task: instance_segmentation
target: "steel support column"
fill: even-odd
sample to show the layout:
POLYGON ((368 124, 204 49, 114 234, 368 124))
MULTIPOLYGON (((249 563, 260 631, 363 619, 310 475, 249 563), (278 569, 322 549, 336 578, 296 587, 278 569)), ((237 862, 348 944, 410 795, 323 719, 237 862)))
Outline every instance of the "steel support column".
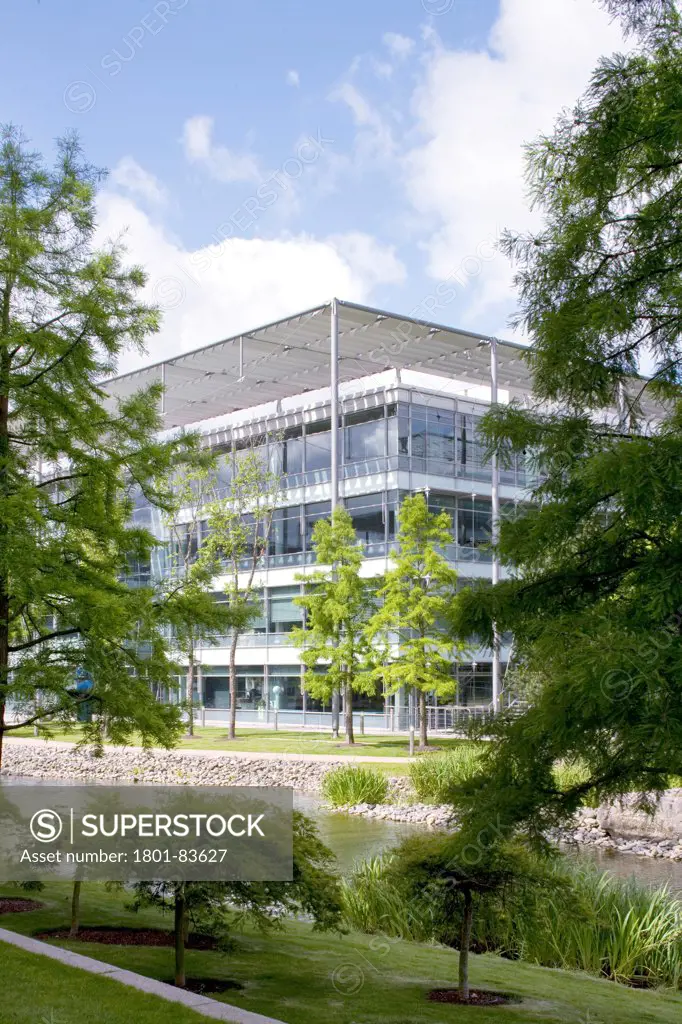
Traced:
MULTIPOLYGON (((331 478, 330 501, 332 514, 337 507, 339 500, 339 469, 340 461, 339 428, 339 343, 338 308, 337 299, 333 298, 331 304, 330 341, 330 380, 331 402, 331 478)), ((332 692, 332 736, 338 739, 340 723, 340 695, 337 688, 332 692)))
MULTIPOLYGON (((493 453, 491 465, 492 525, 492 542, 495 548, 499 540, 499 525, 500 511, 499 488, 499 461, 497 453, 493 453)), ((494 710, 499 712, 501 701, 500 640, 496 625, 493 624, 492 696, 494 710)), ((490 374, 491 406, 497 405, 498 399, 498 375, 497 342, 495 338, 490 339, 490 353, 491 357, 490 374)), ((493 550, 492 581, 493 586, 499 582, 500 570, 500 564, 497 550, 493 550)))
POLYGON ((333 298, 331 305, 330 350, 331 423, 331 510, 334 511, 339 501, 339 467, 340 463, 339 428, 339 337, 337 299, 333 298))

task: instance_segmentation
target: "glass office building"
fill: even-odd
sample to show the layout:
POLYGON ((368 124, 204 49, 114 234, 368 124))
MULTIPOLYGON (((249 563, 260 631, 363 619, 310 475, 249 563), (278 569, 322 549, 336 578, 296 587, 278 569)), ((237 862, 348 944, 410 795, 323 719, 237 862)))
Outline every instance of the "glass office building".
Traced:
MULTIPOLYGON (((405 496, 423 491, 433 511, 446 510, 452 521, 452 542, 446 554, 460 575, 460 587, 479 579, 494 581, 501 571, 493 562, 490 545, 494 519, 524 502, 534 481, 531 460, 521 456, 498 468, 486 461, 478 426, 493 397, 502 402, 526 392, 527 372, 519 346, 337 302, 108 382, 111 393, 125 395, 157 379, 166 385, 163 410, 166 430, 194 429, 219 456, 218 485, 226 495, 242 449, 254 445, 281 480, 281 496, 258 572, 262 611, 237 648, 239 716, 249 719, 268 717, 274 708, 299 715, 327 710, 304 694, 299 653, 290 641, 290 631, 302 622, 302 609, 294 602, 303 585, 299 577, 314 569, 312 534, 315 523, 329 516, 334 503, 342 503, 350 514, 365 555, 364 574, 374 577, 389 568, 398 528, 400 504, 405 496), (491 348, 497 344, 493 377, 491 382, 491 348)), ((503 638, 496 653, 473 645, 465 662, 453 666, 453 705, 484 705, 492 702, 495 671, 502 680, 509 655, 508 638, 503 638)), ((229 635, 199 650, 195 699, 214 720, 229 708, 229 635)), ((358 709, 385 715, 407 705, 408 694, 356 698, 358 709)), ((159 553, 154 565, 133 567, 133 582, 169 569, 159 553)), ((135 520, 160 530, 154 513, 140 498, 135 520)), ((215 580, 216 601, 221 599, 220 579, 215 580)))

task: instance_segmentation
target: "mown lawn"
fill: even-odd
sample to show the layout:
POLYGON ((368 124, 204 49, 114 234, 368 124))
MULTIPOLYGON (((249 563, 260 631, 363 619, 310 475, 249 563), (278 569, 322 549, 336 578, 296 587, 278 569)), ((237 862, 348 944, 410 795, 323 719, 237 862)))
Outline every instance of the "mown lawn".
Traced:
POLYGON ((174 1024, 202 1024, 209 1019, 184 1007, 135 990, 112 981, 15 948, 0 941, 0 964, 2 968, 2 985, 0 989, 0 1024, 132 1024, 167 1024, 170 1018, 174 1024))
MULTIPOLYGON (((457 954, 447 949, 360 935, 334 936, 314 933, 308 924, 291 922, 281 931, 263 935, 248 930, 235 936, 235 948, 231 953, 187 951, 188 974, 224 978, 245 986, 219 997, 232 1004, 278 1018, 290 1024, 442 1024, 446 1022, 545 1022, 549 1024, 678 1024, 682 1017, 682 994, 632 990, 586 976, 514 963, 489 955, 472 958, 472 984, 509 993, 522 1001, 502 1008, 466 1008, 429 1003, 425 996, 432 987, 450 987, 456 979, 457 954)), ((64 942, 65 947, 168 982, 172 973, 172 949, 64 942)), ((169 926, 169 919, 149 909, 136 916, 124 910, 125 896, 93 883, 83 887, 83 925, 169 926)), ((48 928, 64 927, 68 922, 69 886, 54 883, 36 897, 47 904, 41 911, 0 916, 0 926, 30 934, 48 928)), ((111 1016, 119 1007, 108 1009, 109 1015, 87 1017, 68 1004, 53 1024, 95 1021, 116 1022, 127 1018, 111 1016)), ((0 1017, 1 1022, 41 1021, 38 1008, 32 1016, 0 1017)), ((36 973, 30 985, 20 982, 26 999, 41 985, 36 973)), ((172 1019, 183 1023, 185 1019, 173 1007, 172 1019)), ((128 1020, 154 1020, 136 1014, 128 1020)), ((4 888, 0 893, 17 895, 16 890, 4 888)))
MULTIPOLYGON (((175 749, 179 751, 187 749, 215 751, 237 751, 282 753, 325 754, 337 757, 355 757, 371 759, 377 757, 409 758, 409 739, 398 736, 361 736, 357 731, 355 744, 351 746, 332 738, 329 732, 304 732, 291 730, 243 729, 233 741, 227 740, 225 728, 196 728, 194 737, 180 739, 175 749)), ((434 737, 431 742, 433 750, 451 749, 469 741, 459 739, 434 737)), ((75 742, 79 737, 77 730, 69 733, 56 732, 49 738, 75 742)), ((33 729, 23 729, 12 732, 11 737, 33 738, 33 729)))

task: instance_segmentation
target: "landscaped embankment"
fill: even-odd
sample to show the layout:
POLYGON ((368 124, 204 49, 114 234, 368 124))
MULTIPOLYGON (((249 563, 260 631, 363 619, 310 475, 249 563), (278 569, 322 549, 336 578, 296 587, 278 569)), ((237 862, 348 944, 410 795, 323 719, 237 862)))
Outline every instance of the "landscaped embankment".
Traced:
MULTIPOLYGON (((201 752, 145 751, 140 748, 105 748, 101 756, 95 757, 90 750, 70 746, 12 740, 4 746, 2 776, 60 780, 169 784, 252 786, 284 786, 311 793, 321 793, 323 776, 335 769, 348 767, 348 758, 338 761, 251 756, 214 755, 201 752)), ((662 799, 660 811, 652 817, 635 811, 631 801, 597 809, 585 808, 578 812, 573 825, 556 832, 552 837, 556 841, 648 857, 682 861, 682 790, 669 790, 662 799)), ((342 808, 348 813, 376 819, 439 828, 456 827, 456 821, 451 805, 417 800, 409 779, 398 777, 390 780, 386 804, 361 802, 342 808)))

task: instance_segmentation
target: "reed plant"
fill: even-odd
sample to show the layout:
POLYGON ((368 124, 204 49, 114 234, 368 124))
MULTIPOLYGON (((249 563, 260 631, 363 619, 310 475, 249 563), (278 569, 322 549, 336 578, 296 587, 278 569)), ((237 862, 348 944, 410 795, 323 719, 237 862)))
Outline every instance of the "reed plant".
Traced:
POLYGON ((465 742, 446 752, 424 754, 410 764, 410 778, 417 798, 423 802, 436 803, 450 803, 454 801, 457 788, 480 771, 483 750, 480 745, 465 742))
POLYGON ((434 925, 433 910, 430 906, 416 905, 409 901, 393 879, 389 880, 386 876, 391 860, 391 854, 384 854, 369 859, 356 865, 350 878, 342 880, 342 903, 345 920, 352 929, 371 934, 379 934, 411 941, 426 942, 434 937, 434 925))
POLYGON ((333 806, 344 806, 362 803, 377 804, 386 802, 388 791, 388 778, 372 767, 344 765, 331 770, 324 775, 321 788, 323 796, 333 806))
MULTIPOLYGON (((511 898, 504 890, 497 898, 484 900, 476 909, 471 947, 479 951, 494 951, 512 959, 519 959, 543 966, 584 972, 634 986, 681 988, 682 976, 682 901, 665 886, 653 890, 634 879, 624 880, 585 864, 577 864, 562 856, 554 864, 543 862, 543 885, 518 889, 511 898)), ((451 944, 459 929, 456 920, 446 934, 442 933, 437 909, 424 902, 407 901, 395 883, 396 872, 386 878, 392 858, 386 856, 363 863, 343 885, 344 912, 348 925, 358 930, 421 941, 436 941, 451 944)))

